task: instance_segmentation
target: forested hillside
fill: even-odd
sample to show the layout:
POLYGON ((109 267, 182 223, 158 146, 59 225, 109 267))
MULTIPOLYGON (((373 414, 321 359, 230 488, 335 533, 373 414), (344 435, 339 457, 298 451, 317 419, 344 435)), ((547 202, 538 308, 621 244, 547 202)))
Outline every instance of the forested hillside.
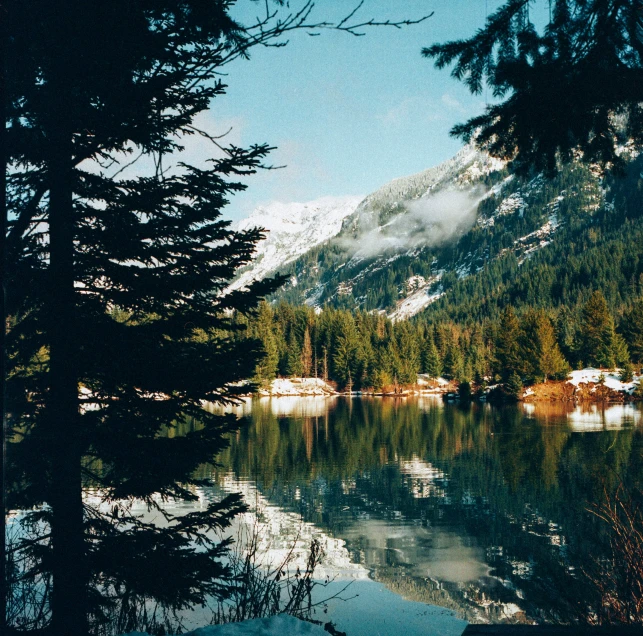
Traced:
POLYGON ((287 270, 292 279, 249 324, 250 334, 262 340, 266 354, 254 378, 262 385, 277 376, 313 375, 336 381, 340 387, 387 389, 416 382, 418 373, 446 377, 462 383, 504 383, 506 395, 518 395, 522 386, 550 378, 563 378, 570 369, 586 366, 622 368, 626 380, 643 360, 643 214, 642 183, 643 158, 631 161, 624 175, 603 175, 580 163, 565 167, 553 178, 508 176, 498 165, 483 164, 479 154, 462 153, 445 167, 394 183, 363 201, 335 239, 308 252, 287 270), (430 207, 425 228, 412 203, 439 200, 461 225, 449 228, 430 207), (471 190, 479 192, 471 220, 447 206, 471 202, 471 190), (457 199, 437 199, 443 191, 457 199))
POLYGON ((502 170, 481 169, 474 159, 420 198, 410 186, 376 203, 367 199, 345 223, 340 236, 312 250, 285 269, 291 280, 275 297, 280 300, 313 306, 384 311, 395 320, 408 318, 423 311, 434 320, 454 320, 468 324, 495 317, 504 306, 544 308, 577 313, 596 288, 602 290, 612 311, 620 311, 643 291, 643 206, 641 173, 643 162, 640 158, 630 163, 624 176, 602 175, 582 164, 571 164, 549 179, 541 175, 524 178, 509 176, 502 170), (422 225, 422 217, 414 216, 414 203, 434 201, 441 192, 474 193, 483 189, 474 219, 469 222, 455 215, 456 226, 447 226, 454 213, 447 208, 441 220, 438 211, 422 225))

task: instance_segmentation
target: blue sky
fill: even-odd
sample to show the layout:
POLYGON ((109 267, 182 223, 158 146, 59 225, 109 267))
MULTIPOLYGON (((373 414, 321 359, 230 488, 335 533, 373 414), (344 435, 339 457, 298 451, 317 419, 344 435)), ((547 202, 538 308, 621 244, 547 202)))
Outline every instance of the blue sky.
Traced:
MULTIPOLYGON (((263 172, 248 179, 248 191, 233 198, 224 215, 234 220, 247 216, 256 205, 270 201, 305 201, 323 196, 365 195, 392 179, 424 170, 452 156, 462 144, 449 136, 450 127, 484 109, 485 97, 470 95, 464 86, 452 79, 448 70, 437 71, 421 54, 422 46, 471 35, 484 24, 487 3, 490 12, 500 3, 492 0, 367 0, 356 18, 394 19, 416 18, 434 11, 434 16, 420 25, 398 28, 370 28, 364 37, 354 37, 344 33, 326 32, 317 37, 295 32, 286 47, 254 49, 250 61, 238 60, 226 67, 227 94, 215 99, 210 110, 199 117, 199 126, 219 135, 232 127, 227 139, 238 145, 266 142, 277 148, 270 157, 271 164, 287 166, 277 171, 263 172)), ((338 19, 357 5, 350 0, 317 0, 316 19, 338 19)), ((187 149, 185 159, 200 162, 212 151, 205 140, 194 140, 187 149)), ((262 11, 263 3, 239 0, 240 20, 247 22, 262 11)), ((290 0, 294 8, 303 0, 290 0)))

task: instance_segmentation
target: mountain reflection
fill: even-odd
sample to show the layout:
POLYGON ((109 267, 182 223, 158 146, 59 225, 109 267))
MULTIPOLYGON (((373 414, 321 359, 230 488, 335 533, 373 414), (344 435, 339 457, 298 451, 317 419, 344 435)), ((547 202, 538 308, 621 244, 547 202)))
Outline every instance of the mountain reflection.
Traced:
MULTIPOLYGON (((342 572, 360 577, 363 571, 407 598, 445 606, 471 622, 567 621, 577 619, 577 601, 585 595, 579 570, 606 550, 605 527, 586 509, 619 484, 643 486, 641 409, 626 405, 580 409, 558 404, 505 407, 444 405, 435 399, 395 399, 289 398, 250 400, 237 410, 248 419, 219 460, 217 479, 224 490, 256 488, 246 499, 262 497, 264 515, 274 516, 266 531, 283 544, 297 535, 295 519, 303 519, 306 536, 320 533, 338 543, 327 545, 342 572), (290 514, 288 522, 273 520, 290 514)), ((186 421, 185 428, 199 425, 186 421)))

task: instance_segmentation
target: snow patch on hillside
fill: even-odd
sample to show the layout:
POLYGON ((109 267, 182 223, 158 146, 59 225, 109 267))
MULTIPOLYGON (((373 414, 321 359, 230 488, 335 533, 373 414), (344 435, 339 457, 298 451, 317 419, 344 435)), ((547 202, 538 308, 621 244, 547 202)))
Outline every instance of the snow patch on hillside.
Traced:
POLYGON ((389 319, 393 322, 409 319, 417 314, 429 305, 437 300, 445 294, 440 287, 439 290, 433 293, 429 293, 426 288, 413 293, 399 302, 396 309, 388 315, 389 319))
POLYGON ((433 276, 426 280, 420 276, 413 276, 408 279, 407 284, 407 289, 415 289, 412 292, 398 302, 394 311, 387 315, 394 322, 408 319, 417 314, 429 305, 437 300, 445 294, 441 286, 436 287, 444 272, 440 272, 435 276, 433 276))
POLYGON ((526 248, 522 254, 522 258, 519 261, 519 266, 532 256, 537 251, 550 244, 552 235, 556 232, 560 225, 559 221, 556 214, 551 214, 546 223, 535 231, 516 240, 514 243, 517 249, 526 248))
POLYGON ((238 222, 234 229, 238 231, 260 228, 267 230, 267 237, 257 245, 257 251, 252 262, 231 285, 231 289, 240 289, 255 280, 259 280, 278 271, 282 267, 304 254, 314 247, 336 236, 341 229, 343 220, 354 212, 362 199, 361 195, 345 197, 326 197, 305 203, 295 202, 290 203, 272 202, 259 207, 248 217, 238 222))

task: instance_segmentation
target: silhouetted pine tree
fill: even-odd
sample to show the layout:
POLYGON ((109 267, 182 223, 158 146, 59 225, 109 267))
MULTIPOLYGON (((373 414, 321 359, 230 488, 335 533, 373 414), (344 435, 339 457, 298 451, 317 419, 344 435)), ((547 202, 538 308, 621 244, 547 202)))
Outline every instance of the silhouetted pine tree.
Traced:
POLYGON ((469 39, 436 44, 424 49, 423 54, 434 59, 438 69, 453 64, 452 76, 465 83, 471 92, 480 94, 487 83, 495 97, 505 100, 487 106, 485 113, 453 128, 452 133, 465 139, 475 138, 478 145, 496 156, 514 161, 517 168, 528 171, 532 168, 554 170, 558 159, 570 160, 575 151, 581 151, 585 160, 620 165, 617 147, 624 139, 631 139, 639 148, 643 143, 643 46, 637 28, 639 3, 628 0, 552 0, 550 22, 539 31, 530 15, 530 0, 506 0, 488 19, 485 26, 469 39))
POLYGON ((138 498, 154 510, 162 499, 196 499, 194 487, 206 482, 193 476, 196 466, 209 463, 226 444, 225 434, 236 427, 235 418, 203 412, 201 401, 227 403, 241 391, 236 383, 251 376, 260 350, 254 341, 235 338, 231 312, 247 312, 276 285, 271 280, 246 290, 222 295, 236 269, 250 260, 260 231, 234 232, 219 217, 231 194, 244 188, 237 178, 254 172, 268 152, 266 144, 246 149, 229 146, 205 169, 182 165, 167 171, 167 156, 180 147, 181 136, 199 133, 191 122, 224 88, 216 73, 221 64, 244 53, 256 41, 228 16, 229 3, 185 0, 46 3, 38 0, 5 3, 3 17, 9 29, 6 106, 11 220, 7 235, 10 386, 9 420, 15 433, 10 449, 9 507, 35 509, 23 518, 23 525, 43 532, 28 549, 30 568, 22 574, 46 591, 52 581, 51 599, 35 623, 48 624, 57 636, 84 634, 117 613, 126 632, 149 602, 168 612, 225 592, 227 569, 219 560, 227 545, 214 539, 213 531, 226 526, 243 504, 237 495, 177 519, 169 515, 161 528, 133 514, 127 503, 138 498), (120 170, 138 152, 156 163, 146 176, 130 177, 120 170), (203 427, 185 437, 169 439, 163 434, 185 416, 199 419, 203 427), (82 485, 99 488, 101 508, 82 499, 82 485))

